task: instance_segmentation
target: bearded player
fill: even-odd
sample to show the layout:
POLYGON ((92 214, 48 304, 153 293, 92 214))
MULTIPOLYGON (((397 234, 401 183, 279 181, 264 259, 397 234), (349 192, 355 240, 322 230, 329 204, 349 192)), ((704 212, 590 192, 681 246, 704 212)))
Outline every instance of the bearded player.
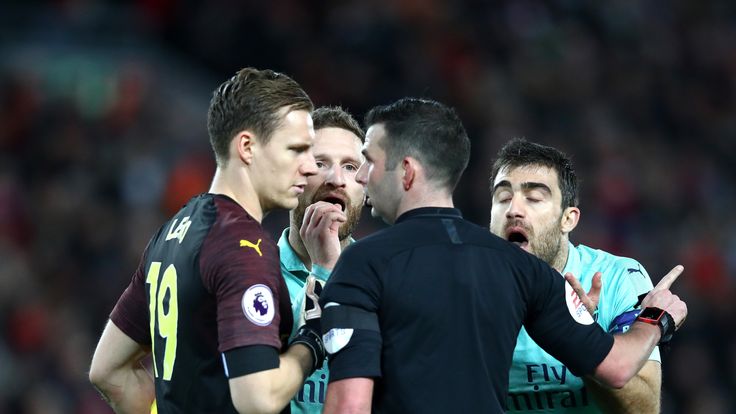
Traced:
MULTIPOLYGON (((278 242, 280 251, 281 271, 289 290, 294 316, 293 333, 300 326, 299 315, 303 314, 306 280, 310 274, 323 283, 327 280, 343 248, 354 241, 351 236, 358 222, 364 202, 364 190, 362 185, 355 180, 356 173, 364 159, 361 152, 364 133, 355 119, 340 107, 322 107, 313 112, 315 135, 313 151, 317 167, 317 174, 307 177, 305 192, 299 196, 299 205, 290 212, 290 226, 284 230, 278 242)), ((305 382, 304 386, 291 402, 292 413, 322 413, 329 373, 325 363, 322 369, 315 371, 305 382)))
MULTIPOLYGON (((570 159, 557 149, 518 139, 509 142, 500 150, 491 174, 492 207, 490 228, 494 234, 515 243, 528 252, 536 255, 562 274, 570 273, 578 277, 583 290, 593 289, 599 300, 597 306, 586 304, 604 330, 614 334, 625 332, 641 311, 636 308, 640 297, 652 289, 652 283, 645 269, 635 260, 618 256, 582 245, 573 245, 568 238, 578 223, 579 218, 577 178, 570 159), (596 272, 601 272, 603 280, 601 291, 601 278, 596 272)), ((508 409, 512 412, 555 412, 578 413, 614 412, 621 413, 659 413, 661 373, 659 351, 656 347, 645 364, 633 379, 619 390, 604 387, 592 380, 573 376, 567 367, 539 347, 522 327, 514 353, 509 383, 508 409)))

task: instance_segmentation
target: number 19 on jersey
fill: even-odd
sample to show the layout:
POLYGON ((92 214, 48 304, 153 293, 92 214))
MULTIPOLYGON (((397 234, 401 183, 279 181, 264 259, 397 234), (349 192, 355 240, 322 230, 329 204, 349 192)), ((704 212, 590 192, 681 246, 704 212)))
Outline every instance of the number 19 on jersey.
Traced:
POLYGON ((149 290, 149 304, 150 328, 154 373, 155 377, 159 377, 159 354, 163 351, 162 365, 163 371, 163 379, 169 381, 172 375, 176 357, 178 317, 177 272, 173 264, 169 265, 163 273, 163 277, 159 279, 162 262, 152 262, 147 274, 146 283, 150 285, 149 290), (166 342, 163 350, 156 349, 156 334, 166 342))

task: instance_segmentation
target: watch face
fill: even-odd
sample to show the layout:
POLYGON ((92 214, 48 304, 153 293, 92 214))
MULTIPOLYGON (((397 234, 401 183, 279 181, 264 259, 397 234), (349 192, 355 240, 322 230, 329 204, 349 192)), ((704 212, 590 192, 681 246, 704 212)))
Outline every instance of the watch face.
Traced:
POLYGON ((664 313, 664 311, 658 308, 650 307, 646 307, 648 308, 643 309, 641 313, 639 314, 639 318, 648 319, 654 320, 657 321, 661 318, 664 313))

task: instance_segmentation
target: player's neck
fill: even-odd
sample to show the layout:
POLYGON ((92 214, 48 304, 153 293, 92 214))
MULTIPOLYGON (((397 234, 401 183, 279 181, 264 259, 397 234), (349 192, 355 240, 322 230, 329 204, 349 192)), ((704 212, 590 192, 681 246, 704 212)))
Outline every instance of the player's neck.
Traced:
POLYGON ((352 236, 353 235, 348 235, 345 239, 341 240, 340 241, 341 251, 343 251, 350 243, 352 236))
POLYGON ((405 212, 419 208, 428 207, 433 207, 454 208, 454 204, 452 199, 452 195, 442 191, 438 191, 421 191, 407 192, 401 201, 397 210, 396 218, 400 217, 405 212))
MULTIPOLYGON (((552 263, 549 265, 560 273, 562 273, 566 265, 568 257, 569 251, 569 243, 567 237, 563 237, 561 241, 560 248, 552 263)), ((576 275, 574 276, 580 277, 580 275, 576 275)))
POLYGON ((215 194, 220 194, 228 196, 238 203, 252 217, 260 223, 265 215, 259 199, 246 172, 242 169, 227 166, 223 168, 218 166, 213 179, 209 192, 215 194))

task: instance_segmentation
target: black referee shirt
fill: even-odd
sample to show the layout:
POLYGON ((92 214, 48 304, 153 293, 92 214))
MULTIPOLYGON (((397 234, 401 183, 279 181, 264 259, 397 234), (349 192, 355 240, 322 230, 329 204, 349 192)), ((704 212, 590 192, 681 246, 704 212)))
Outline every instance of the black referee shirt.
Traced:
POLYGON ((534 340, 578 376, 591 373, 612 348, 613 338, 594 323, 586 325, 576 321, 567 299, 564 278, 545 263, 514 245, 463 219, 459 210, 447 208, 419 208, 402 214, 392 226, 354 243, 343 252, 320 299, 324 311, 322 322, 326 346, 330 352, 330 381, 354 377, 374 377, 373 411, 381 413, 420 413, 449 412, 500 413, 504 411, 510 365, 517 336, 523 323, 534 340))

